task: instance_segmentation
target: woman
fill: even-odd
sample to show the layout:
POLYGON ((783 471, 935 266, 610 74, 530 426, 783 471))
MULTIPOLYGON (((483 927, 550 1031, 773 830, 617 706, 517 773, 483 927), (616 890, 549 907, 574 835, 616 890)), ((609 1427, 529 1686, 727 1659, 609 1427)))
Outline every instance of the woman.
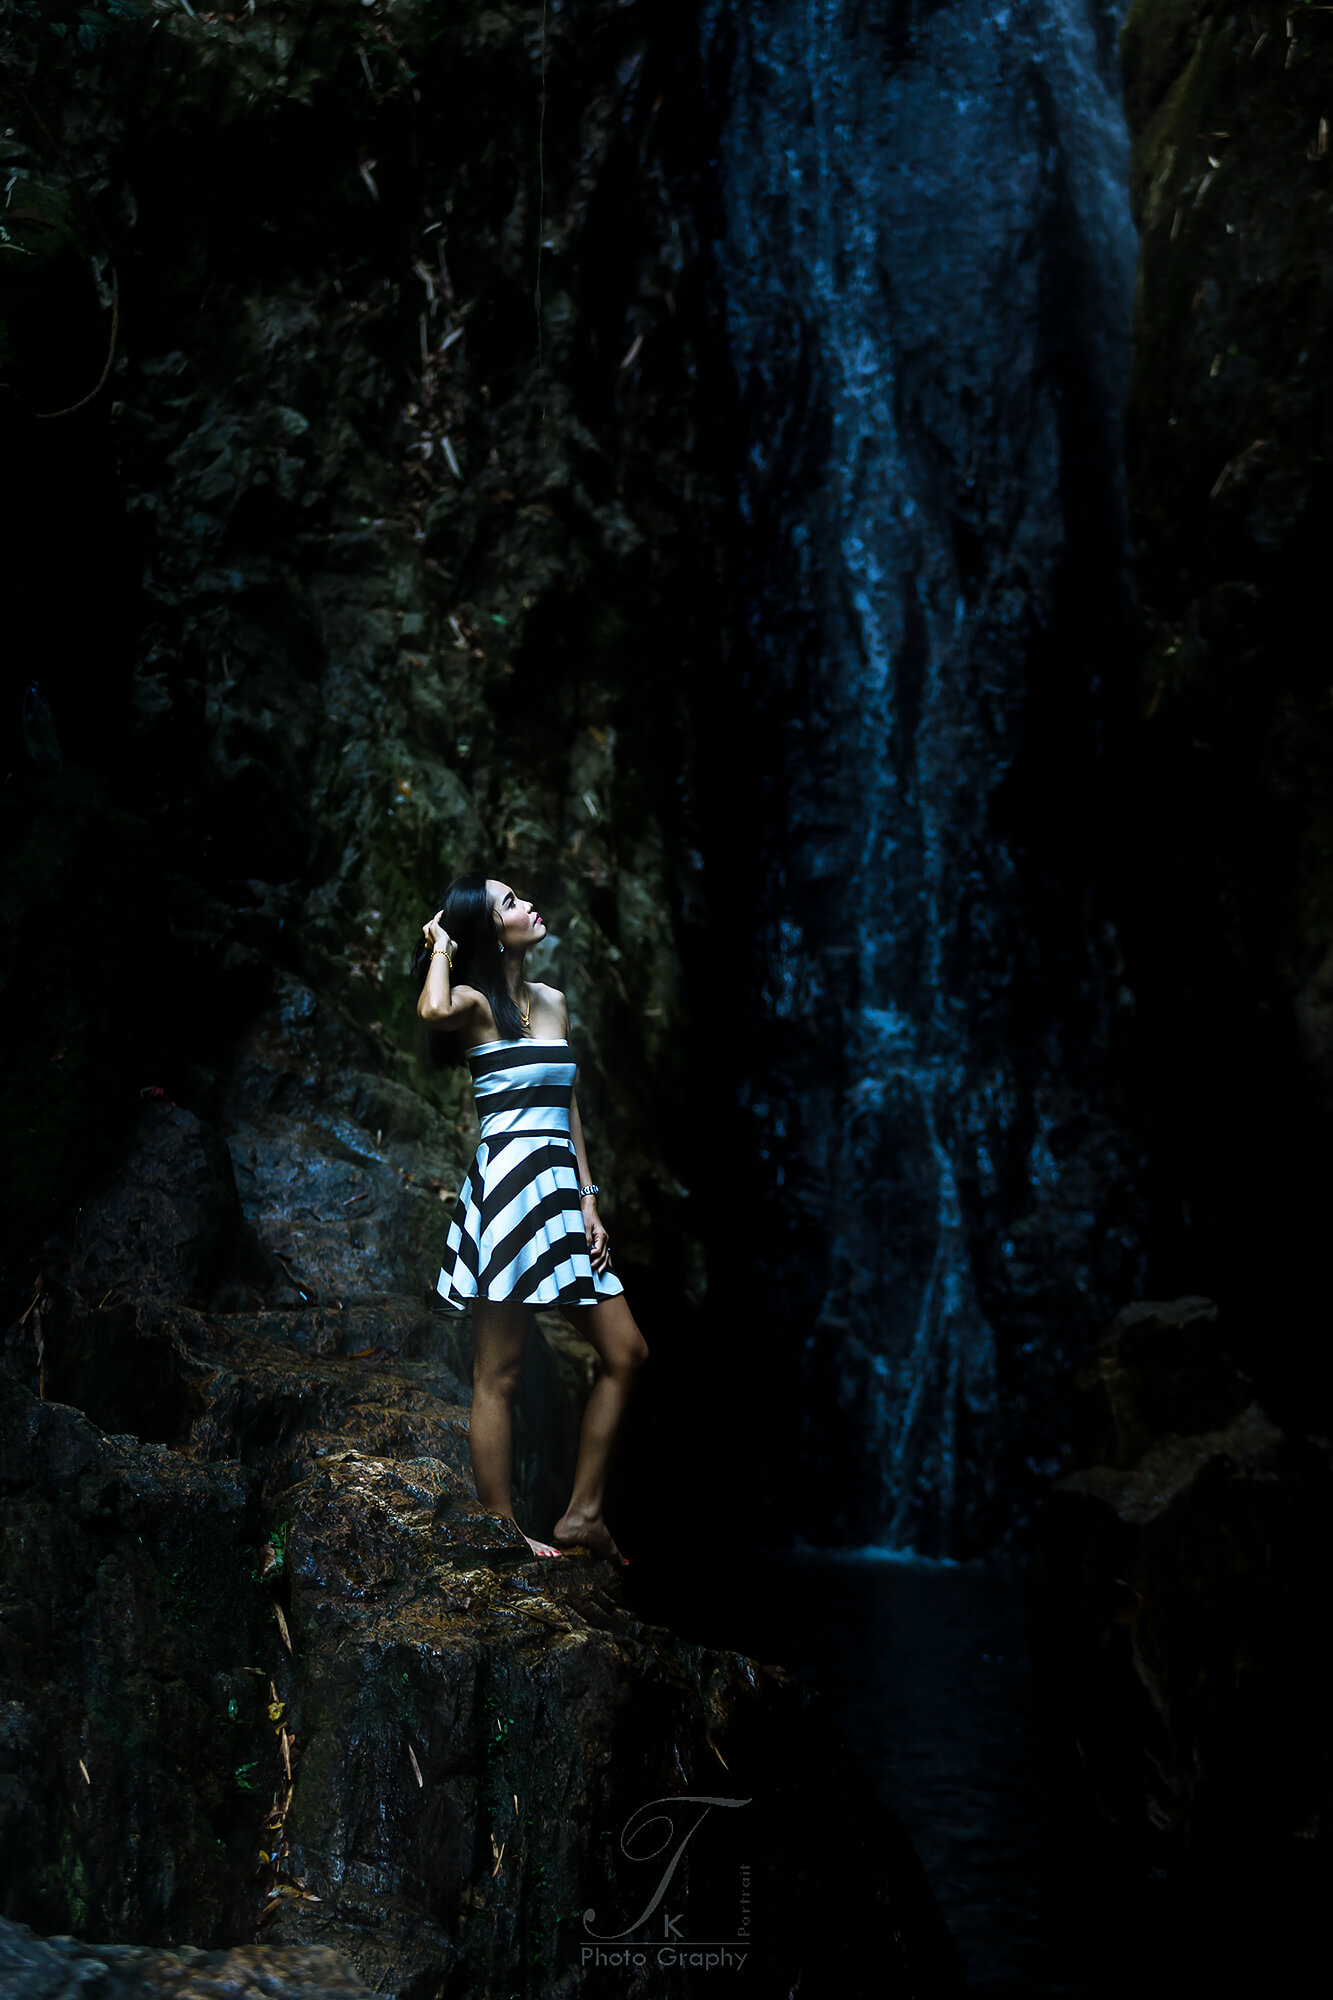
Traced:
POLYGON ((481 1124, 481 1140, 453 1211, 437 1290, 451 1308, 472 1304, 475 1340, 470 1440, 476 1495, 485 1509, 514 1520, 511 1490, 512 1408, 530 1315, 536 1306, 558 1306, 601 1355, 603 1367, 584 1412, 572 1498, 553 1531, 556 1547, 525 1535, 534 1553, 553 1558, 577 1543, 626 1564, 601 1515, 609 1459, 636 1375, 649 1351, 611 1265, 607 1232, 599 1219, 575 1093, 577 1066, 568 1045, 569 1015, 562 992, 524 978, 525 951, 547 934, 535 907, 500 880, 470 873, 450 882, 435 916, 426 923, 416 969, 420 984, 417 1014, 433 1029, 452 1033, 471 1070, 481 1124))

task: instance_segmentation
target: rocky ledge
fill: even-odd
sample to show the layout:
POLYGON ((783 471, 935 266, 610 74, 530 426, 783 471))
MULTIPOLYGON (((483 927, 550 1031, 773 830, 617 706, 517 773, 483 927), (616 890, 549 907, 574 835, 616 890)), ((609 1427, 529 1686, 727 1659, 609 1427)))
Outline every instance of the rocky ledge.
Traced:
POLYGON ((40 1938, 27 1927, 0 1920, 0 1974, 5 1994, 15 2000, 62 2000, 73 1992, 94 1993, 100 2000, 197 2000, 197 1996, 260 1992, 269 2000, 323 2000, 323 1996, 369 1996, 372 1990, 360 1982, 339 1955, 326 1947, 239 1947, 210 1952, 187 1947, 174 1951, 127 1945, 86 1945, 71 1937, 40 1938))
MULTIPOLYGON (((32 1307, 9 1328, 0 1391, 5 1533, 0 1572, 3 1916, 18 1926, 0 1939, 12 1991, 24 1996, 66 1991, 93 1940, 108 1996, 135 1977, 163 1994, 245 1975, 272 1992, 370 1989, 412 2000, 448 1993, 639 1993, 735 1970, 740 1992, 819 1994, 874 1983, 905 1995, 962 1991, 958 1959, 903 1830, 883 1809, 817 1696, 778 1667, 685 1639, 639 1614, 624 1574, 586 1552, 543 1560, 510 1522, 480 1509, 469 1478, 467 1325, 406 1291, 265 1303, 264 1251, 218 1135, 190 1112, 150 1100, 121 1170, 60 1238, 32 1307)), ((539 1533, 563 1504, 587 1371, 581 1343, 542 1314, 525 1385, 517 1485, 539 1533)))

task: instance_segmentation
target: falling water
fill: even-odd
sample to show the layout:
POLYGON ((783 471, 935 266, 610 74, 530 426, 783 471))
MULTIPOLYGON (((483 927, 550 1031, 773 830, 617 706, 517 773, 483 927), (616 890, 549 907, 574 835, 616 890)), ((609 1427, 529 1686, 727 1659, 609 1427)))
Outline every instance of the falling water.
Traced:
POLYGON ((744 1090, 763 1180, 780 1204, 765 1238, 771 1312, 797 1350, 804 1429, 803 1534, 942 1554, 984 1547, 1053 1462, 1067 1362, 1134 1283, 1134 1166, 1120 1143, 1106 1077, 1126 994, 1105 892, 1105 769, 1133 673, 1121 442, 1135 254, 1112 0, 710 0, 703 41, 718 118, 716 253, 742 440, 737 476, 761 910, 755 980, 763 1023, 744 1090))

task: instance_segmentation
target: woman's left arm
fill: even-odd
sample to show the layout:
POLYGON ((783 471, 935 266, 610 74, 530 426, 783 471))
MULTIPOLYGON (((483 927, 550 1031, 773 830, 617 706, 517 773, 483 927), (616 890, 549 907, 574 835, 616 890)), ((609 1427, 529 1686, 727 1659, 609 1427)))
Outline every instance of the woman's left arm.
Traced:
MULTIPOLYGON (((609 1261, 609 1238, 598 1214, 596 1195, 583 1195, 580 1202, 589 1248, 590 1259, 593 1269, 599 1273, 605 1272, 609 1261)), ((591 1178, 575 1091, 571 1089, 570 1112, 570 1128, 581 1186, 591 1185, 591 1178)))
MULTIPOLYGON (((597 1211, 596 1195, 584 1195, 580 1202, 593 1270, 599 1274, 604 1273, 609 1264, 609 1237, 597 1211)), ((570 1131, 575 1153, 580 1186, 593 1184, 577 1102, 576 1087, 572 1086, 570 1102, 570 1131)), ((566 1036, 568 1032, 568 1021, 566 1016, 566 1036)))

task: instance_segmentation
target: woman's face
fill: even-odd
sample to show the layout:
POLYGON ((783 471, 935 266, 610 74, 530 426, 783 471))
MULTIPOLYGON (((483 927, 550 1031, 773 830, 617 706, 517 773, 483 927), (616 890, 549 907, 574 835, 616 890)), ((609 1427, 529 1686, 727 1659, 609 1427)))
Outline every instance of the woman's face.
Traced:
POLYGON ((498 937, 508 950, 532 944, 546 936, 546 926, 532 902, 518 897, 508 884, 488 878, 487 887, 498 937))

